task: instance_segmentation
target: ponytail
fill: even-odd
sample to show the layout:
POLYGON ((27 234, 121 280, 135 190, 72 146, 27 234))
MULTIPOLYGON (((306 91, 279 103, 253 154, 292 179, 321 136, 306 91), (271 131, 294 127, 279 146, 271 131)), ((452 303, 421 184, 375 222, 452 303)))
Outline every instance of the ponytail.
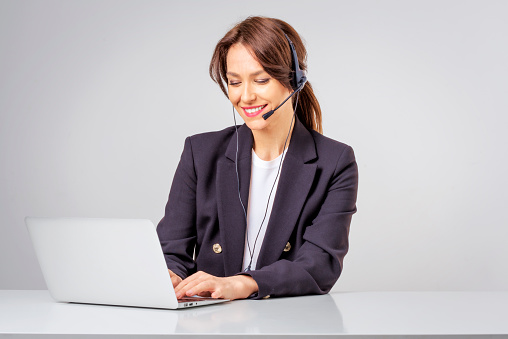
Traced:
POLYGON ((298 95, 298 103, 296 113, 299 119, 304 125, 307 129, 316 131, 322 134, 323 133, 322 124, 322 120, 321 109, 318 101, 315 95, 311 85, 308 81, 298 95))

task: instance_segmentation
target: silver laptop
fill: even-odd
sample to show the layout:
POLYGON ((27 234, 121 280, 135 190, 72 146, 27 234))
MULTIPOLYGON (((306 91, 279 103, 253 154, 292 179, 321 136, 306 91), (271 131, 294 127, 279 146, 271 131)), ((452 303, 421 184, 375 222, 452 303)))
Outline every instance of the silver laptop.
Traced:
POLYGON ((48 288, 51 295, 56 301, 97 304, 173 309, 207 305, 227 301, 223 299, 193 297, 177 300, 166 265, 155 227, 150 220, 134 219, 57 218, 36 218, 26 217, 25 221, 48 288))

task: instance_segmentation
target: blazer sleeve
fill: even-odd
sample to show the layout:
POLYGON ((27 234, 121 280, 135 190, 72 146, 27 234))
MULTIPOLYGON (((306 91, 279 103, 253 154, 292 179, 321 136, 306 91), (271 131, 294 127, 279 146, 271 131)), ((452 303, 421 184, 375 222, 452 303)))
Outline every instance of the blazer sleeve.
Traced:
POLYGON ((157 231, 168 269, 170 269, 183 279, 196 271, 196 265, 193 259, 193 255, 196 242, 196 185, 197 181, 192 152, 192 147, 190 137, 185 140, 185 146, 174 176, 165 210, 165 215, 159 223, 157 227, 157 231))
POLYGON ((347 146, 339 157, 332 177, 329 182, 327 192, 318 214, 306 228, 303 234, 303 243, 297 251, 294 260, 281 259, 272 264, 244 274, 249 275, 258 283, 259 291, 250 298, 259 299, 270 296, 275 297, 311 294, 325 294, 331 289, 341 274, 343 265, 343 259, 348 250, 348 236, 352 216, 356 211, 356 202, 358 186, 358 170, 353 150, 350 146, 347 146))

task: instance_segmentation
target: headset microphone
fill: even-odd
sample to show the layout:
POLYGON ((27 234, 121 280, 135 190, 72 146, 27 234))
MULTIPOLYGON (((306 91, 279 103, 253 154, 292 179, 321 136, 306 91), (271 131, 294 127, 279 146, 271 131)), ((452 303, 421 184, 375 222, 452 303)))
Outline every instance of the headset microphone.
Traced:
POLYGON ((290 82, 293 92, 279 105, 274 109, 262 115, 263 119, 266 120, 279 108, 296 93, 302 90, 307 80, 305 74, 299 67, 298 59, 296 51, 294 46, 292 42, 288 36, 284 34, 289 43, 291 51, 292 59, 293 76, 290 82))

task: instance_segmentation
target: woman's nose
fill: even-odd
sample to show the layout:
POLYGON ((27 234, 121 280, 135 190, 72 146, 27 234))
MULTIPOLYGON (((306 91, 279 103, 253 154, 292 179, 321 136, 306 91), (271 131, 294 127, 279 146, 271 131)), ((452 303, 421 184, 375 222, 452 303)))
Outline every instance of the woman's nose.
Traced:
POLYGON ((251 102, 255 100, 256 99, 256 95, 255 94, 254 89, 251 85, 247 84, 245 84, 242 93, 242 98, 241 98, 243 102, 251 102))

